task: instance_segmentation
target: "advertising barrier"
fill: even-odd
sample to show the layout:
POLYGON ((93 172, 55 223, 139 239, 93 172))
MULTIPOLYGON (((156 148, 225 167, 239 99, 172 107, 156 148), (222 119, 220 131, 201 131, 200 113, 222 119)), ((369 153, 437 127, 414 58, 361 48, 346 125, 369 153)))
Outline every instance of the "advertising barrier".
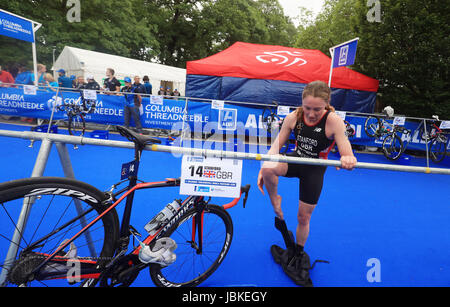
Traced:
MULTIPOLYGON (((142 98, 141 115, 141 123, 144 128, 155 128, 171 130, 189 129, 195 132, 201 132, 207 135, 220 134, 244 135, 258 137, 268 137, 268 132, 262 118, 264 107, 260 105, 241 104, 232 102, 216 101, 205 101, 187 98, 174 98, 170 99, 159 96, 147 96, 142 98)), ((79 103, 80 92, 61 92, 56 97, 56 92, 43 91, 39 89, 34 93, 18 88, 0 88, 0 114, 19 117, 26 117, 46 119, 50 119, 54 105, 58 106, 64 103, 79 103)), ((103 94, 97 94, 97 99, 95 111, 85 116, 86 122, 110 125, 123 125, 123 108, 125 100, 124 96, 103 94)), ((355 130, 355 135, 350 138, 350 143, 365 146, 381 147, 383 139, 377 139, 367 136, 364 129, 365 121, 367 117, 344 114, 345 118, 355 130)), ((426 150, 425 141, 421 140, 418 129, 419 121, 405 121, 403 126, 411 131, 411 135, 402 135, 402 140, 408 144, 408 149, 419 150, 426 150)), ((62 120, 68 116, 56 108, 52 120, 62 120)), ((290 107, 289 112, 295 111, 295 107, 290 107)), ((286 105, 282 111, 287 114, 286 105)), ((387 121, 392 124, 393 119, 387 121)))

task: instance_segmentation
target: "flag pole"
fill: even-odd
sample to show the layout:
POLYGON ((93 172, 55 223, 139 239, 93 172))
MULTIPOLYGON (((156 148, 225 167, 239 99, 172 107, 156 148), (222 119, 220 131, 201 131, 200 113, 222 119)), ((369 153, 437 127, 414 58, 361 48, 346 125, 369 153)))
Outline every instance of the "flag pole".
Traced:
POLYGON ((34 81, 34 85, 37 86, 38 86, 38 82, 37 69, 37 58, 36 47, 35 34, 37 30, 41 27, 41 24, 33 21, 32 20, 33 38, 32 49, 33 63, 34 81))
POLYGON ((333 68, 334 58, 334 48, 335 47, 329 49, 329 50, 331 54, 331 56, 330 71, 329 76, 328 87, 332 88, 331 87, 331 81, 333 68))

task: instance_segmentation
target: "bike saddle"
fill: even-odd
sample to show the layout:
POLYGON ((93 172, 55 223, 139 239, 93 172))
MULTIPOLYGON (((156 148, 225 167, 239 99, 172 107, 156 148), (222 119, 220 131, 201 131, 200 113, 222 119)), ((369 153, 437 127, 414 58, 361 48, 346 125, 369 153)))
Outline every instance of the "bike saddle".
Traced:
POLYGON ((162 142, 158 139, 154 138, 136 133, 136 132, 128 128, 121 126, 116 126, 116 128, 121 135, 125 137, 132 142, 133 142, 141 148, 145 147, 147 145, 155 144, 155 143, 159 144, 162 142))

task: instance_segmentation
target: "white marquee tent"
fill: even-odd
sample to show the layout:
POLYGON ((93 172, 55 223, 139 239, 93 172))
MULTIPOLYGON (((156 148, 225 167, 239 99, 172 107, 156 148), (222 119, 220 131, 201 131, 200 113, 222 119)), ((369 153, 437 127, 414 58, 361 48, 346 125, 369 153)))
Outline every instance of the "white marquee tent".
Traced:
POLYGON ((67 76, 75 75, 76 76, 82 76, 93 75, 95 80, 102 86, 102 81, 106 76, 106 69, 110 68, 114 69, 116 78, 122 80, 126 77, 132 78, 136 75, 140 77, 142 82, 143 76, 147 75, 153 88, 153 94, 156 95, 159 87, 169 85, 172 90, 177 89, 183 97, 185 92, 186 73, 185 69, 123 57, 97 52, 66 46, 65 47, 55 62, 52 70, 56 71, 62 68, 66 71, 67 76))

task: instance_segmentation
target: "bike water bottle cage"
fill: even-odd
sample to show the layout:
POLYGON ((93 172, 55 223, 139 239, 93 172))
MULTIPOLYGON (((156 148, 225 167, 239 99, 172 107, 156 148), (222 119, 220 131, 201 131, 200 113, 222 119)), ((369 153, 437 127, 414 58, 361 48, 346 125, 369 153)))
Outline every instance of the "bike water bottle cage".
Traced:
POLYGON ((136 144, 136 147, 137 145, 139 149, 143 149, 146 145, 156 144, 155 143, 159 144, 162 142, 158 139, 147 136, 139 134, 130 129, 126 128, 122 126, 116 126, 116 128, 121 135, 125 137, 130 141, 136 144))

